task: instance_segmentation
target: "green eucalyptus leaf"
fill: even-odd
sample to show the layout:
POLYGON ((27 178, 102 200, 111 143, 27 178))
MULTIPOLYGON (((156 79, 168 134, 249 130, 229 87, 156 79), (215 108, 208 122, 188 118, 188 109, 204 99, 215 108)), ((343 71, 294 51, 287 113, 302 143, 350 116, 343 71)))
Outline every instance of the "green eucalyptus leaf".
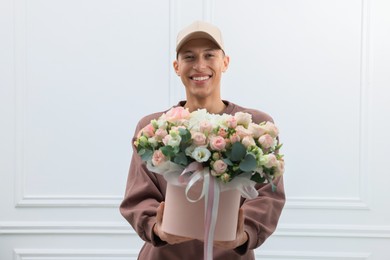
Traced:
POLYGON ((164 146, 160 148, 161 152, 167 157, 171 157, 175 155, 174 150, 175 149, 171 146, 167 145, 168 146, 164 146))
POLYGON ((145 150, 144 148, 144 153, 143 151, 141 155, 140 153, 141 158, 143 161, 147 161, 151 159, 153 155, 153 151, 151 150, 145 150))
POLYGON ((245 157, 246 153, 246 149, 244 145, 243 144, 239 142, 234 142, 236 143, 233 143, 230 156, 230 160, 234 162, 240 161, 241 160, 245 157))
POLYGON ((233 166, 233 164, 231 160, 227 158, 223 158, 222 160, 229 166, 233 166))
POLYGON ((244 172, 250 172, 255 170, 257 166, 257 163, 255 157, 251 154, 247 154, 242 161, 241 161, 239 165, 241 171, 242 170, 244 172))
POLYGON ((174 161, 175 163, 185 166, 188 164, 188 160, 187 157, 184 152, 180 152, 182 153, 179 153, 175 156, 174 161))
POLYGON ((187 129, 185 129, 179 128, 179 133, 181 137, 182 138, 181 143, 188 143, 191 139, 191 134, 189 130, 187 129))
POLYGON ((142 155, 146 152, 146 149, 142 148, 138 150, 138 154, 141 156, 142 155))

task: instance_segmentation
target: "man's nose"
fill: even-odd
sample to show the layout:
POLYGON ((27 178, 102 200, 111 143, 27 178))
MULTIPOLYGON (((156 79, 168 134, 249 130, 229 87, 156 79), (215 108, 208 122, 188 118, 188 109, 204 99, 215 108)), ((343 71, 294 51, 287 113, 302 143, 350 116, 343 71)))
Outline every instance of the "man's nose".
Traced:
POLYGON ((206 63, 204 59, 202 58, 198 58, 200 59, 197 59, 193 66, 193 69, 200 71, 206 68, 206 63))

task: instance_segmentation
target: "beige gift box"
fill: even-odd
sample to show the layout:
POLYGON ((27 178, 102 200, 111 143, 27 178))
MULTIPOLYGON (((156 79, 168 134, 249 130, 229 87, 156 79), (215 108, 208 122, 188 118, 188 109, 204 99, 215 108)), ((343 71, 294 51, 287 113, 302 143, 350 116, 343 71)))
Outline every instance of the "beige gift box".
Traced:
MULTIPOLYGON (((196 202, 191 202, 186 198, 185 191, 185 187, 172 185, 168 182, 167 187, 164 211, 162 226, 162 230, 167 233, 179 236, 204 240, 205 224, 204 226, 205 202, 205 197, 196 202)), ((215 229, 214 240, 219 241, 230 241, 235 240, 236 236, 238 216, 241 195, 239 191, 234 189, 234 190, 221 191, 220 196, 217 219, 215 229)), ((196 183, 189 193, 189 196, 192 200, 198 198, 202 187, 202 183, 196 183)))

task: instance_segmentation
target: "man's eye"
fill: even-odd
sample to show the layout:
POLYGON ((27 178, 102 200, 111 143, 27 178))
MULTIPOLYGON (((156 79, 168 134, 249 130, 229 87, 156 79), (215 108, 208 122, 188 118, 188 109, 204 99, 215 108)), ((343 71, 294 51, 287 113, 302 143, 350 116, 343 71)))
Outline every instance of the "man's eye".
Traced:
POLYGON ((189 60, 194 58, 194 56, 185 56, 184 58, 185 60, 189 60))
POLYGON ((206 58, 210 58, 216 56, 213 54, 206 54, 206 56, 205 54, 206 58))

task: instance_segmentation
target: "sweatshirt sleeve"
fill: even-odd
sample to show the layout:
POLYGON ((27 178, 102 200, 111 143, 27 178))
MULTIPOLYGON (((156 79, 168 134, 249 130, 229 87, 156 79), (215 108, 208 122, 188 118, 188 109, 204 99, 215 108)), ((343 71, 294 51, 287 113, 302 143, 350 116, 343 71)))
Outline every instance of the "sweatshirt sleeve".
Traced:
MULTIPOLYGON (((124 198, 120 206, 120 212, 124 218, 128 221, 137 233, 143 240, 152 244, 155 246, 161 246, 167 243, 159 239, 159 237, 154 234, 153 227, 156 222, 156 210, 159 205, 164 199, 158 180, 155 174, 149 172, 138 154, 134 145, 133 146, 133 153, 129 169, 125 193, 124 198)), ((138 125, 136 130, 136 134, 140 130, 140 126, 138 125)), ((133 143, 134 141, 136 137, 133 137, 133 143)))
POLYGON ((235 250, 238 254, 243 255, 249 250, 253 250, 262 245, 269 236, 274 232, 276 228, 285 203, 285 195, 283 183, 283 176, 281 176, 272 181, 276 187, 276 191, 272 191, 271 184, 258 184, 257 188, 259 196, 253 199, 245 199, 241 207, 244 211, 245 220, 244 221, 245 231, 247 232, 249 239, 244 245, 235 250))

